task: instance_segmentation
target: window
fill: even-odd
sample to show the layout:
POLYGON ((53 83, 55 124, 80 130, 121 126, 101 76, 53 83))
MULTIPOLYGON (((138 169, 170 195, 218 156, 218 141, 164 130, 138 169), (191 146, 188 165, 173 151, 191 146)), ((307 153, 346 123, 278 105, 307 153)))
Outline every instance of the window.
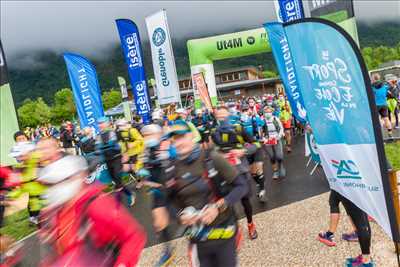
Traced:
POLYGON ((233 74, 233 80, 237 81, 238 79, 239 81, 239 72, 238 74, 237 72, 233 74))

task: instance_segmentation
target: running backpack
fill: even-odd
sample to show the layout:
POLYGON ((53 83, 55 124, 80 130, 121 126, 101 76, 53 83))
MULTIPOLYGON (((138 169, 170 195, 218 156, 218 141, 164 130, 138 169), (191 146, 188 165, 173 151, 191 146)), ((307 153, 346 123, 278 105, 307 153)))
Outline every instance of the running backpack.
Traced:
MULTIPOLYGON (((116 256, 116 248, 113 243, 103 248, 96 248, 88 235, 90 228, 90 224, 87 213, 87 210, 92 202, 102 195, 100 194, 93 194, 85 203, 81 210, 79 221, 67 227, 60 228, 60 223, 67 223, 59 221, 57 214, 54 214, 53 218, 50 217, 50 223, 43 225, 42 231, 50 230, 51 231, 56 231, 56 233, 63 233, 68 236, 57 236, 55 242, 50 248, 50 250, 56 250, 49 253, 47 258, 45 260, 45 266, 54 267, 84 267, 88 266, 109 267, 113 266, 116 256), (76 242, 76 244, 68 244, 68 241, 76 242), (57 253, 60 256, 53 258, 57 253), (61 237, 64 241, 60 241, 61 237)), ((76 220, 70 216, 65 219, 68 220, 76 220)), ((70 211, 71 215, 73 215, 73 211, 70 211)), ((65 217, 66 213, 62 215, 65 217)))
POLYGON ((214 194, 214 198, 218 199, 224 197, 229 194, 232 188, 219 174, 215 167, 214 161, 211 157, 211 151, 212 150, 209 149, 205 150, 204 165, 206 170, 203 176, 203 177, 208 183, 211 188, 211 189, 214 194))

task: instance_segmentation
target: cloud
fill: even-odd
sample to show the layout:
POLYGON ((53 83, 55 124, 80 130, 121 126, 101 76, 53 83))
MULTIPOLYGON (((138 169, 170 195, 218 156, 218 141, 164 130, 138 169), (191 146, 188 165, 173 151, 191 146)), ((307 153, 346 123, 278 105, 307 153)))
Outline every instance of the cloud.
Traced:
MULTIPOLYGON (((168 19, 171 30, 171 34, 175 39, 205 36, 211 33, 227 33, 240 29, 247 29, 259 27, 265 22, 275 20, 274 1, 134 1, 58 1, 0 1, 1 19, 0 24, 1 38, 8 58, 14 58, 19 55, 27 54, 31 51, 45 49, 60 52, 68 51, 85 54, 90 57, 105 57, 104 51, 119 41, 114 20, 118 18, 129 18, 136 22, 140 30, 142 39, 147 40, 147 32, 144 21, 145 17, 163 8, 167 10, 168 19)), ((400 1, 363 1, 355 0, 355 12, 358 19, 370 22, 398 17, 400 13, 400 1)))

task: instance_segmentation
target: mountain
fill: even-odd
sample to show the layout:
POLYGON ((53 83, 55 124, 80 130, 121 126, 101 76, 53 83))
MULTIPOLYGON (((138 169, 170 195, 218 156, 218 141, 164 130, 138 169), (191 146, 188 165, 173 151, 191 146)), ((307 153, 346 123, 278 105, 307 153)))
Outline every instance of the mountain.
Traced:
MULTIPOLYGON (((10 83, 13 93, 14 100, 17 107, 21 105, 25 99, 29 98, 34 99, 41 96, 48 103, 52 103, 54 93, 59 90, 66 87, 70 87, 69 80, 62 55, 49 51, 40 51, 20 56, 16 60, 8 62, 10 77, 10 83), (24 68, 20 66, 23 61, 27 62, 24 68)), ((365 47, 370 46, 374 47, 382 45, 387 46, 394 46, 400 42, 400 36, 399 32, 400 26, 400 22, 383 22, 374 24, 368 24, 358 23, 358 30, 361 47, 365 47)), ((118 87, 117 76, 128 77, 121 49, 118 43, 109 49, 107 59, 91 59, 97 70, 100 86, 102 90, 107 90, 118 87)), ((215 64, 215 71, 239 66, 252 65, 263 65, 265 70, 277 71, 271 53, 217 61, 215 64)), ((190 71, 188 55, 186 45, 186 40, 173 40, 174 53, 179 77, 190 75, 190 71)), ((153 75, 149 42, 143 44, 144 52, 144 59, 145 69, 150 79, 153 75)), ((207 36, 207 34, 202 33, 202 36, 207 36)))

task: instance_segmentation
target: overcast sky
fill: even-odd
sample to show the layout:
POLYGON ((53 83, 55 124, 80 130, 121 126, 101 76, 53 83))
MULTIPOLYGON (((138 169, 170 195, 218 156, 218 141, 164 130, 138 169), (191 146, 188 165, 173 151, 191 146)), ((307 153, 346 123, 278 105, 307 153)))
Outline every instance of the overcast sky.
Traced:
MULTIPOLYGON (((263 22, 275 20, 275 13, 272 0, 266 1, 84 1, 14 1, 0 0, 1 20, 0 26, 1 38, 8 59, 20 54, 25 54, 34 49, 50 49, 58 51, 64 51, 68 50, 90 56, 100 55, 104 49, 119 40, 114 20, 118 18, 129 18, 136 22, 141 32, 142 39, 147 39, 147 31, 145 27, 144 18, 162 8, 166 9, 172 36, 176 38, 198 36, 209 32, 228 33, 236 29, 249 29, 261 26, 263 22)), ((396 0, 387 1, 377 0, 355 0, 355 13, 358 20, 371 21, 386 19, 400 18, 400 1, 396 0)), ((305 4, 306 14, 308 11, 307 4, 305 4)))

